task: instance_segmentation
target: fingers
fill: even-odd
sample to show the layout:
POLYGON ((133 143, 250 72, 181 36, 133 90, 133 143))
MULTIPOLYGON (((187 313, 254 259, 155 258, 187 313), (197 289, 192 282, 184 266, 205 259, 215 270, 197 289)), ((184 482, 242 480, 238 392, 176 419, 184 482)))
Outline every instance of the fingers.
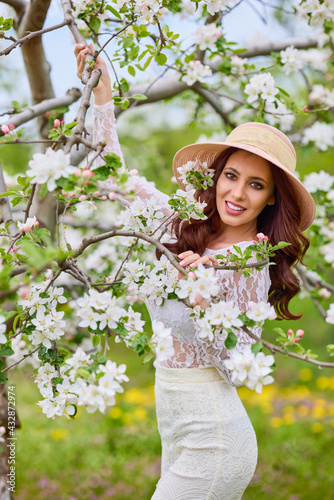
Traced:
POLYGON ((206 256, 200 257, 200 255, 191 251, 186 251, 178 255, 179 258, 184 259, 179 262, 179 266, 186 267, 186 266, 193 267, 197 267, 199 263, 206 264, 211 264, 212 261, 216 266, 216 259, 212 256, 206 256))

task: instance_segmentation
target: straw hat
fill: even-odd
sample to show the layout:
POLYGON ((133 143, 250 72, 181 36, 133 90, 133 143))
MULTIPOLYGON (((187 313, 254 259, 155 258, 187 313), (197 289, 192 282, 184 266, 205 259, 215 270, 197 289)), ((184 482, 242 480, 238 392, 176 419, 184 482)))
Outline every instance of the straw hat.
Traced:
POLYGON ((180 179, 180 175, 177 169, 189 161, 207 162, 207 167, 210 168, 215 159, 225 150, 232 147, 247 151, 257 155, 269 161, 281 169, 287 174, 296 195, 297 202, 301 210, 301 226, 302 230, 307 229, 312 223, 314 219, 316 210, 315 203, 312 197, 301 182, 294 173, 296 165, 296 152, 291 142, 286 135, 274 127, 262 123, 254 122, 249 122, 236 127, 228 136, 224 142, 220 143, 199 143, 188 145, 177 152, 173 161, 173 170, 178 183, 182 189, 186 189, 183 183, 180 179))

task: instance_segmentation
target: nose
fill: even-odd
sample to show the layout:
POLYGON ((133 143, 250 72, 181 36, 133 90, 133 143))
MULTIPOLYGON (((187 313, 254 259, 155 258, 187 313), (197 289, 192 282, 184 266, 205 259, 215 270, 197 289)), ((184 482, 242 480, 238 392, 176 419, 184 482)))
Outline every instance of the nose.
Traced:
POLYGON ((245 195, 245 186, 243 182, 239 181, 235 182, 233 187, 232 194, 235 200, 235 201, 242 200, 244 199, 245 195))

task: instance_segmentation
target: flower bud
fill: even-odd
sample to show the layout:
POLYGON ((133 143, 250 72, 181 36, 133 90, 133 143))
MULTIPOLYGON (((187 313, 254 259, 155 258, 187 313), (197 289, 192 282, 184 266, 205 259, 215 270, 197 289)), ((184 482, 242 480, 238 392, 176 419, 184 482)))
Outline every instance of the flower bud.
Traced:
POLYGON ((114 201, 116 198, 116 193, 114 192, 110 192, 108 195, 110 201, 114 201))
POLYGON ((191 279, 195 280, 196 278, 196 277, 195 273, 191 271, 191 272, 188 273, 188 277, 191 279))
POLYGON ((91 171, 89 169, 85 168, 82 173, 82 176, 85 178, 87 178, 91 177, 91 171))
POLYGON ((134 169, 133 169, 129 171, 130 176, 133 176, 138 175, 138 170, 134 169))
POLYGON ((292 329, 289 329, 287 332, 288 335, 291 336, 292 336, 294 332, 293 331, 292 329))
POLYGON ((9 127, 10 131, 11 130, 15 129, 15 125, 14 124, 10 124, 9 127))
POLYGON ((295 338, 294 341, 295 343, 299 342, 300 339, 299 338, 295 338))
POLYGON ((117 221, 114 223, 115 228, 116 226, 118 229, 121 225, 121 223, 117 221))
POLYGON ((6 135, 9 134, 9 127, 7 125, 3 124, 1 127, 2 132, 6 135))
POLYGON ((39 227, 40 224, 38 220, 36 220, 36 222, 34 224, 35 227, 39 227))
POLYGON ((230 249, 227 249, 227 253, 230 254, 232 253, 230 249))
POLYGON ((86 195, 82 195, 80 196, 79 197, 79 201, 84 201, 88 198, 87 197, 86 195))
POLYGON ((52 112, 48 111, 44 113, 44 117, 47 118, 52 114, 50 113, 52 112))
POLYGON ((31 226, 27 225, 25 225, 23 229, 23 231, 28 232, 31 230, 31 226))
POLYGON ((249 301, 248 304, 248 309, 250 310, 254 307, 255 303, 254 301, 249 301))
POLYGON ((18 249, 18 247, 14 246, 12 249, 13 252, 16 252, 18 249))
POLYGON ((85 185, 89 185, 92 183, 89 181, 85 181, 85 185))
POLYGON ((55 119, 54 122, 54 128, 58 128, 59 127, 61 122, 60 121, 59 119, 55 119))
POLYGON ((98 190, 94 192, 95 197, 96 196, 99 196, 100 194, 100 190, 99 192, 98 190))
POLYGON ((108 199, 106 195, 104 195, 100 198, 104 201, 108 199))
POLYGON ((133 292, 135 289, 135 287, 131 286, 129 288, 128 286, 128 291, 131 292, 133 292))
POLYGON ((82 173, 82 170, 79 168, 77 168, 74 173, 75 176, 77 177, 81 177, 82 173))
POLYGON ((304 331, 302 329, 298 329, 296 332, 296 335, 300 338, 302 338, 304 334, 304 331))
POLYGON ((177 180, 175 176, 172 176, 171 179, 172 184, 173 183, 177 183, 177 180))
POLYGON ((132 298, 129 294, 127 297, 126 295, 126 300, 127 302, 131 301, 132 298))

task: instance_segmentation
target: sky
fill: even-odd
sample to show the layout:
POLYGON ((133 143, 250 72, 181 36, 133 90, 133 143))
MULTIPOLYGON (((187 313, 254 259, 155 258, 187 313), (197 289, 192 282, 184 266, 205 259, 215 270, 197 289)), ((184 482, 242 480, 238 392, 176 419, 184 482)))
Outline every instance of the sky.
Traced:
MULTIPOLYGON (((76 63, 74 55, 74 45, 71 33, 65 26, 64 28, 43 35, 43 41, 47 59, 51 65, 51 76, 56 96, 64 95, 67 90, 73 87, 83 88, 76 75, 76 63)), ((225 37, 242 45, 246 43, 252 45, 262 39, 277 40, 287 37, 287 31, 276 22, 269 18, 269 23, 265 25, 246 0, 227 16, 224 31, 225 37)), ((14 98, 22 102, 30 103, 28 83, 24 73, 20 49, 15 49, 6 59, 11 67, 16 67, 20 75, 20 96, 14 98)), ((183 38, 190 35, 196 29, 196 23, 183 20, 175 20, 175 15, 171 23, 165 18, 170 27, 180 34, 183 38)), ((45 26, 51 26, 62 21, 63 17, 60 0, 52 0, 45 26)), ((3 91, 0 96, 0 110, 8 109, 8 96, 3 91)), ((308 27, 301 24, 298 28, 298 35, 313 34, 308 27)), ((67 116, 67 120, 74 119, 77 103, 67 116)), ((124 74, 130 82, 135 80, 125 70, 124 74)), ((254 6, 260 7, 260 3, 256 0, 250 0, 254 6)), ((278 0, 272 0, 272 4, 279 4, 278 0)), ((0 47, 7 46, 2 41, 0 47)), ((109 54, 113 46, 109 46, 109 54)), ((0 14, 3 14, 3 6, 0 14)))

